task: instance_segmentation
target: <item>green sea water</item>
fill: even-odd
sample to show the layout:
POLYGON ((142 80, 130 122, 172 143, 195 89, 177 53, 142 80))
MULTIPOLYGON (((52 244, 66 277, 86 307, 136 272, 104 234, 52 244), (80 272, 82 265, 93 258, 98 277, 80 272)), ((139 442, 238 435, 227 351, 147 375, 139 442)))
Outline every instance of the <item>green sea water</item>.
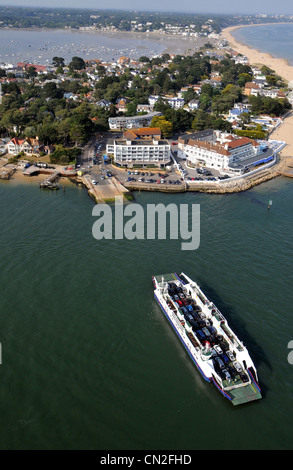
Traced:
POLYGON ((0 233, 1 264, 0 275, 0 340, 2 348, 2 364, 0 368, 0 449, 7 449, 189 450, 204 449, 293 449, 293 366, 288 363, 288 344, 293 338, 293 298, 292 279, 293 237, 293 180, 279 178, 244 193, 227 195, 183 194, 174 195, 147 193, 136 194, 136 202, 145 207, 149 203, 196 203, 201 205, 201 244, 197 251, 181 251, 180 240, 111 240, 97 241, 92 237, 93 203, 84 189, 67 185, 66 192, 43 192, 34 184, 0 183, 1 228, 0 233), (199 375, 153 298, 152 275, 173 272, 184 272, 196 281, 222 311, 237 334, 248 348, 258 370, 263 400, 235 408, 199 375), (274 202, 270 212, 267 207, 270 198, 274 202))

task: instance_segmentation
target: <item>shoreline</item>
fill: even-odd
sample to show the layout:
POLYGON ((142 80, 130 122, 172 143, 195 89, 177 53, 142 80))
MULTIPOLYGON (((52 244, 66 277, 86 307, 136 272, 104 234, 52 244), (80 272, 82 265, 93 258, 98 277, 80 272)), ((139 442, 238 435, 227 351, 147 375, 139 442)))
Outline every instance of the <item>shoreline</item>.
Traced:
MULTIPOLYGON (((291 111, 284 119, 282 124, 276 129, 272 133, 269 137, 270 140, 274 140, 283 141, 287 143, 286 147, 280 152, 280 157, 279 162, 267 170, 256 175, 251 178, 245 177, 238 182, 224 183, 220 185, 203 185, 193 186, 187 185, 186 189, 177 192, 198 192, 213 193, 218 194, 240 192, 245 191, 264 182, 280 176, 285 176, 286 167, 293 167, 293 111, 291 111)), ((283 78, 288 81, 287 76, 291 78, 293 84, 293 67, 285 60, 281 58, 273 58, 269 53, 263 53, 244 44, 236 41, 232 33, 237 29, 243 27, 252 27, 257 25, 240 25, 223 29, 221 33, 222 37, 227 40, 231 48, 247 57, 250 65, 256 64, 260 65, 260 59, 262 64, 274 68, 275 72, 283 78)), ((16 184, 35 184, 39 183, 43 176, 35 177, 28 177, 21 174, 23 173, 17 170, 10 180, 16 184)), ((122 32, 122 35, 130 34, 133 36, 140 36, 144 33, 134 33, 122 32)), ((154 191, 176 193, 173 189, 170 191, 162 190, 155 188, 154 191)), ((191 42, 191 38, 187 39, 182 39, 182 41, 191 42)), ((116 32, 107 32, 111 35, 116 35, 116 32)), ((142 186, 136 190, 145 190, 142 186)), ((161 40, 168 39, 167 36, 161 38, 161 40)), ((68 181, 64 184, 74 184, 68 181)), ((135 191, 135 187, 128 188, 135 191)), ((173 40, 177 39, 171 36, 173 40)))
MULTIPOLYGON (((141 184, 134 184, 125 185, 125 189, 131 194, 134 192, 153 192, 173 194, 179 194, 191 192, 195 193, 218 194, 232 194, 246 191, 278 177, 288 177, 293 178, 293 173, 287 176, 288 169, 293 169, 292 144, 288 151, 288 145, 280 154, 280 158, 278 162, 271 167, 262 169, 257 173, 252 175, 248 175, 236 181, 229 181, 218 184, 207 184, 201 183, 195 186, 188 184, 183 188, 159 188, 155 187, 147 188, 141 184)), ((40 174, 36 176, 24 176, 21 170, 16 170, 12 177, 8 180, 2 182, 5 184, 12 184, 12 186, 27 185, 32 185, 38 187, 40 182, 44 179, 44 175, 40 174)), ((59 189, 70 187, 76 187, 79 182, 88 192, 89 196, 98 203, 103 201, 96 200, 89 186, 77 177, 75 182, 63 176, 59 181, 60 184, 59 189)), ((285 123, 290 127, 293 134, 293 112, 290 120, 285 123)), ((103 202, 107 203, 114 202, 105 198, 103 202)), ((130 199, 134 199, 132 195, 130 199)))
MULTIPOLYGON (((247 57, 249 61, 250 65, 263 65, 267 66, 271 68, 280 76, 287 82, 293 81, 293 65, 290 64, 288 60, 281 57, 276 57, 271 54, 267 52, 262 51, 251 46, 241 41, 239 41, 234 37, 233 32, 240 28, 244 28, 264 26, 263 24, 252 24, 250 25, 241 25, 233 26, 226 28, 221 31, 221 36, 228 41, 230 47, 239 53, 247 57)), ((276 23, 269 23, 265 26, 273 25, 276 23)), ((277 23, 280 24, 286 24, 284 23, 277 23)))
MULTIPOLYGON (((107 40, 115 40, 116 45, 114 49, 110 44, 109 49, 113 48, 112 53, 117 54, 119 50, 119 41, 124 40, 129 42, 129 48, 135 50, 129 56, 131 59, 138 60, 139 54, 144 55, 144 49, 146 49, 146 55, 153 57, 167 53, 171 55, 183 55, 193 53, 203 47, 206 42, 206 37, 185 37, 177 35, 167 34, 161 34, 157 32, 117 31, 91 30, 75 30, 58 28, 54 29, 46 28, 0 28, 0 32, 12 32, 19 33, 23 32, 30 33, 64 34, 64 37, 72 35, 72 41, 76 38, 84 36, 91 37, 93 42, 103 38, 107 40), (134 44, 141 42, 137 46, 134 44)), ((27 55, 24 60, 32 62, 37 60, 45 65, 45 59, 51 60, 56 53, 53 50, 51 56, 48 50, 26 50, 27 55), (44 57, 39 57, 40 52, 44 57), (28 58, 28 54, 33 55, 28 58)), ((110 58, 111 54, 110 50, 98 51, 92 52, 88 43, 85 47, 89 55, 85 60, 92 60, 99 59, 103 61, 111 60, 110 58)), ((10 57, 6 57, 4 61, 1 56, 0 62, 6 62, 14 64, 21 61, 14 50, 7 53, 10 57)), ((62 50, 65 61, 69 61, 73 55, 76 55, 73 48, 72 52, 62 50)), ((81 48, 84 44, 77 44, 81 48)), ((51 46, 55 49, 55 43, 51 46)), ((215 41, 211 39, 211 44, 215 41)), ((66 43, 63 47, 67 47, 66 43)))
MULTIPOLYGON (((273 57, 271 54, 257 50, 248 45, 236 40, 232 33, 237 29, 244 27, 263 26, 263 25, 253 25, 242 25, 230 27, 223 29, 221 33, 221 36, 228 41, 230 47, 239 53, 247 57, 250 65, 258 65, 262 64, 271 68, 287 82, 293 82, 293 67, 286 59, 273 57)), ((272 133, 269 137, 272 140, 276 140, 285 141, 287 144, 285 148, 280 152, 281 159, 284 160, 284 166, 288 158, 293 157, 293 112, 290 112, 284 119, 282 124, 276 129, 272 133)))

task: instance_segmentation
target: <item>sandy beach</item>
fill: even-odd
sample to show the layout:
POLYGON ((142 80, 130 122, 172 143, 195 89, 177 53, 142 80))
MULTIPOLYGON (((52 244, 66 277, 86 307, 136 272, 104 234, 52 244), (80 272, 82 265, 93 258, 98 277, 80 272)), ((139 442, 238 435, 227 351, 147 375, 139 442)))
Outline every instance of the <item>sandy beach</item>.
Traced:
POLYGON ((222 37, 226 39, 234 50, 247 57, 251 65, 265 65, 273 69, 279 75, 288 82, 293 81, 293 66, 290 65, 287 60, 281 58, 277 58, 267 53, 254 49, 247 45, 243 43, 237 41, 233 35, 233 31, 243 27, 247 27, 264 26, 262 25, 257 25, 253 24, 253 25, 236 26, 223 29, 221 33, 222 37))
MULTIPOLYGON (((246 25, 244 26, 237 26, 226 28, 221 32, 222 37, 228 41, 231 48, 247 57, 250 65, 265 65, 271 68, 280 76, 288 82, 293 81, 293 67, 285 60, 281 58, 276 58, 267 53, 254 49, 247 45, 236 41, 232 32, 241 27, 253 27, 258 25, 246 25)), ((284 141, 288 144, 281 152, 281 156, 285 159, 289 157, 293 157, 293 111, 284 120, 283 124, 278 127, 270 136, 270 139, 284 141)))

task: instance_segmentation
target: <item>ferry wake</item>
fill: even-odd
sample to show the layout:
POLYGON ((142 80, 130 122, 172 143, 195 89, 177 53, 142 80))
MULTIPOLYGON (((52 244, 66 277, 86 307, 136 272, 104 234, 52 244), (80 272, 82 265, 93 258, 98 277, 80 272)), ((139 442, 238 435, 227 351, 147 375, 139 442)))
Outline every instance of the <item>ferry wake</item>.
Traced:
POLYGON ((262 398, 255 366, 246 348, 230 328, 226 319, 214 304, 207 298, 198 285, 182 272, 179 276, 175 273, 153 276, 154 294, 156 300, 175 331, 192 360, 206 381, 213 383, 219 392, 234 405, 238 405, 257 400, 262 398))

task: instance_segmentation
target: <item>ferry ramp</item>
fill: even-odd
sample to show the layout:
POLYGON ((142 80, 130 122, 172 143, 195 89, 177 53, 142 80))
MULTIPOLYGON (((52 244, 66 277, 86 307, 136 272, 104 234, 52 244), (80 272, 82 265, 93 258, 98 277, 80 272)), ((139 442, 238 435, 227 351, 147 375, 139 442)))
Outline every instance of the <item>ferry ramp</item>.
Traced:
POLYGON ((236 406, 239 405, 249 402, 257 400, 262 398, 261 394, 255 384, 251 383, 244 387, 236 388, 231 390, 230 389, 228 393, 231 397, 232 404, 236 406))
POLYGON ((115 177, 107 178, 103 183, 93 184, 91 175, 86 175, 82 177, 82 183, 86 186, 91 197, 98 203, 114 202, 116 197, 125 197, 129 191, 121 184, 117 181, 115 177))

